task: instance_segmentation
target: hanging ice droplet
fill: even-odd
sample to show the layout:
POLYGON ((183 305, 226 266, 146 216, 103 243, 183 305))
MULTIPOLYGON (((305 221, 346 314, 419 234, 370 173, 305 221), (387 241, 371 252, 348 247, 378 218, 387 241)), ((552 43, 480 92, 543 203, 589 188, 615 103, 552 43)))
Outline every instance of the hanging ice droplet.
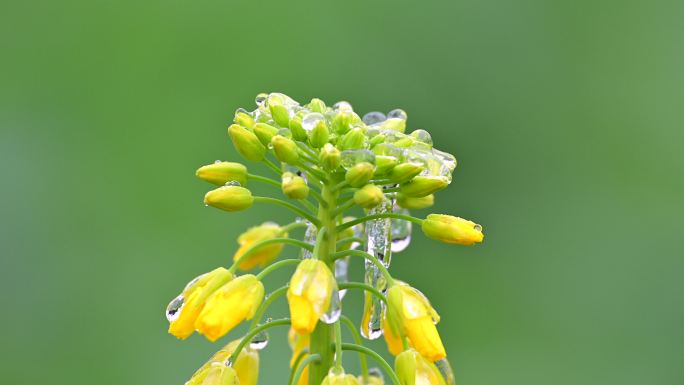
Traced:
MULTIPOLYGON (((387 218, 381 218, 366 222, 365 230, 367 238, 367 252, 374 256, 384 264, 388 269, 391 262, 391 219, 387 218)), ((368 211, 369 215, 389 213, 393 211, 393 204, 389 199, 368 211)))
MULTIPOLYGON (((363 314, 360 329, 361 335, 365 338, 371 340, 376 339, 383 335, 382 324, 382 317, 384 310, 384 302, 378 299, 376 296, 366 292, 364 295, 364 303, 363 314)), ((366 270, 364 279, 366 284, 372 286, 381 291, 386 290, 387 284, 384 277, 375 266, 369 266, 370 262, 366 261, 366 270)))
POLYGON ((171 301, 168 305, 166 309, 166 317, 169 322, 172 322, 179 318, 181 312, 184 305, 184 299, 183 295, 179 295, 171 301))
POLYGON ((367 125, 371 125, 385 121, 388 118, 383 113, 375 111, 368 113, 364 115, 362 119, 365 124, 367 125))
POLYGON ((266 93, 260 93, 256 96, 255 101, 256 105, 260 107, 264 106, 265 103, 268 98, 268 94, 266 93))
MULTIPOLYGON (((412 222, 400 219, 391 219, 391 250, 393 253, 405 250, 411 242, 412 226, 412 222)), ((410 215, 409 210, 401 208, 396 205, 394 207, 394 212, 406 215, 410 215)))
POLYGON ((314 112, 315 113, 310 113, 305 115, 302 119, 302 127, 308 132, 312 131, 316 126, 319 122, 325 120, 325 119, 324 115, 320 113, 314 112))
POLYGON ((346 112, 350 112, 354 111, 350 103, 346 101, 339 101, 333 105, 333 110, 339 112, 343 111, 346 112))
MULTIPOLYGON (((338 283, 344 283, 348 282, 348 273, 349 261, 350 257, 349 256, 342 258, 335 260, 335 278, 338 283)), ((343 299, 347 291, 348 290, 344 289, 339 291, 339 296, 340 300, 343 299)))
POLYGON ((375 377, 380 379, 379 383, 384 384, 384 376, 382 370, 376 367, 373 367, 368 369, 368 375, 372 377, 375 377))
MULTIPOLYGON (((307 225, 303 241, 313 246, 314 246, 316 242, 317 230, 316 226, 310 222, 306 221, 307 225)), ((313 257, 313 253, 306 249, 302 248, 300 252, 300 259, 308 259, 313 257)))
POLYGON ((348 150, 342 151, 341 156, 341 164, 343 168, 348 169, 359 163, 365 162, 375 164, 375 155, 372 151, 365 149, 355 149, 353 150, 348 150))
POLYGON ((439 360, 434 363, 437 368, 445 381, 445 385, 455 385, 455 379, 453 371, 450 364, 446 358, 439 360))
POLYGON ((419 129, 412 132, 411 132, 410 136, 414 138, 419 142, 423 143, 431 147, 433 145, 433 141, 428 131, 420 129, 419 129))
POLYGON ((407 120, 407 114, 404 110, 400 109, 395 109, 387 113, 387 119, 396 119, 407 120))
POLYGON ((196 284, 205 276, 207 275, 207 272, 196 277, 186 284, 185 289, 184 287, 183 292, 185 292, 190 289, 196 284))
POLYGON ((228 181, 223 185, 226 186, 241 186, 240 182, 235 180, 230 180, 232 181, 228 181))
POLYGON ((261 331, 261 332, 254 336, 251 341, 249 345, 251 349, 257 350, 261 350, 265 348, 268 344, 269 340, 269 336, 267 332, 265 331, 261 331))
POLYGON ((228 367, 233 367, 233 365, 232 356, 229 356, 224 363, 225 366, 228 367))
POLYGON ((338 289, 335 286, 332 291, 329 308, 321 317, 321 321, 327 324, 331 324, 337 322, 341 316, 342 310, 342 305, 338 289))
POLYGON ((217 164, 223 163, 223 161, 221 160, 215 160, 214 163, 217 164))

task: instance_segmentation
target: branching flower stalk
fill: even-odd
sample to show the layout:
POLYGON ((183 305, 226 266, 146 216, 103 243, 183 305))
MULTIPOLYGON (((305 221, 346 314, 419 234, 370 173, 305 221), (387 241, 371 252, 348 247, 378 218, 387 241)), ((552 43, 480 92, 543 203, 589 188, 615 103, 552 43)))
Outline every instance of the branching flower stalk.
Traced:
POLYGON ((229 267, 219 267, 192 280, 168 306, 169 333, 183 340, 196 331, 213 342, 226 335, 240 323, 251 319, 247 333, 224 346, 190 378, 187 385, 254 385, 258 382, 259 351, 268 345, 268 328, 290 326, 289 341, 293 351, 289 384, 328 385, 383 384, 385 376, 393 385, 452 385, 454 380, 436 325, 440 317, 420 291, 393 277, 389 271, 392 254, 403 251, 411 241, 412 224, 419 225, 427 237, 451 244, 472 245, 483 240, 482 227, 474 222, 450 215, 430 214, 423 218, 414 217, 408 212, 433 206, 435 193, 449 185, 457 161, 452 155, 435 149, 428 131, 418 129, 406 135, 406 113, 398 108, 388 113, 371 112, 360 118, 346 101, 329 107, 318 98, 302 106, 283 93, 258 94, 254 111, 238 109, 228 133, 238 153, 248 161, 264 164, 272 175, 254 175, 241 163, 220 161, 198 168, 197 177, 220 187, 206 193, 204 204, 229 212, 243 211, 258 203, 279 206, 295 214, 296 220, 284 226, 269 222, 248 229, 238 239, 239 246, 229 267), (342 300, 347 290, 364 291, 364 309, 360 327, 356 328, 351 320, 342 314, 342 300), (272 271, 297 266, 288 283, 265 297, 263 281, 272 271), (377 353, 362 345, 362 338, 374 339, 384 336, 389 352, 395 356, 394 368, 377 353), (287 298, 290 316, 276 320, 262 319, 270 304, 287 298), (280 189, 285 198, 253 196, 247 186, 252 183, 263 183, 280 189), (364 282, 350 282, 347 272, 351 256, 365 261, 364 282), (344 371, 345 350, 356 351, 360 356, 361 372, 358 378, 344 371), (285 246, 300 248, 300 258, 277 260, 285 246), (351 331, 352 342, 343 341, 342 324, 351 331), (305 229, 303 241, 290 235, 305 229), (375 362, 382 370, 368 367, 368 361, 375 362), (245 273, 255 269, 262 269, 257 275, 245 273))

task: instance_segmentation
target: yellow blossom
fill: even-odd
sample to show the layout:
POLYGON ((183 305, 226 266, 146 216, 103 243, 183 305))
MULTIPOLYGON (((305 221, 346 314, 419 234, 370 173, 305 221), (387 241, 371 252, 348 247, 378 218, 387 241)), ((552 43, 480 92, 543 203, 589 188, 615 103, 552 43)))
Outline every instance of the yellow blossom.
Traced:
MULTIPOLYGON (((267 222, 259 226, 252 227, 240 235, 238 239, 239 248, 233 256, 233 260, 237 261, 256 243, 280 237, 287 237, 287 233, 283 233, 281 227, 275 223, 271 222, 267 222)), ((242 261, 238 267, 242 270, 250 270, 257 266, 263 267, 276 258, 285 246, 281 243, 275 243, 262 246, 253 251, 246 260, 242 261)))
POLYGON ((466 245, 472 245, 483 241, 484 236, 480 225, 465 219, 448 215, 438 214, 429 214, 422 224, 422 229, 425 235, 431 238, 447 243, 466 245))
MULTIPOLYGON (((300 334, 296 332, 293 328, 290 328, 288 335, 288 341, 290 346, 292 350, 292 354, 290 362, 290 368, 293 370, 297 369, 294 366, 296 363, 298 357, 302 355, 301 359, 307 358, 308 354, 306 353, 302 354, 304 350, 309 348, 310 340, 310 334, 300 334)), ((308 366, 304 368, 301 374, 297 385, 304 385, 308 384, 308 366)))
POLYGON ((292 327, 300 334, 306 334, 310 333, 314 330, 319 319, 329 309, 334 282, 334 278, 329 268, 322 261, 314 259, 306 259, 299 264, 291 279, 287 294, 292 323, 292 327))
POLYGON ((222 162, 218 161, 214 163, 200 167, 196 172, 197 177, 210 183, 221 186, 229 182, 235 181, 244 186, 247 181, 247 170, 245 166, 239 163, 231 162, 222 162))
MULTIPOLYGON (((240 353, 232 366, 235 370, 239 381, 239 385, 256 385, 258 380, 259 358, 258 351, 245 346, 240 353)), ((223 365, 234 352, 241 340, 234 340, 217 352, 201 367, 193 375, 186 385, 201 385, 203 381, 198 381, 206 370, 212 366, 219 365, 223 365)))
POLYGON ((232 186, 223 186, 209 192, 205 195, 204 202, 206 205, 215 207, 230 212, 243 210, 251 207, 254 201, 251 191, 243 187, 230 185, 232 186))
POLYGON ((217 289, 232 279, 234 277, 226 268, 220 267, 212 271, 197 278, 189 283, 178 298, 171 302, 176 304, 173 309, 167 310, 167 314, 171 320, 168 331, 171 334, 180 339, 184 339, 190 336, 195 330, 194 324, 197 318, 204 307, 206 299, 217 289), (175 308, 180 302, 183 307, 175 308))
POLYGON ((430 304, 427 298, 419 291, 404 283, 397 283, 388 290, 388 308, 390 321, 399 326, 404 332, 410 341, 413 347, 422 355, 430 361, 437 361, 447 356, 440 337, 435 325, 439 320, 439 316, 430 304))
POLYGON ((321 383, 321 385, 360 385, 356 377, 350 374, 345 374, 344 370, 340 368, 341 369, 332 368, 326 376, 321 383))
POLYGON ((388 350, 391 354, 395 356, 401 353, 404 349, 403 342, 398 329, 398 326, 394 325, 390 325, 387 315, 386 311, 382 321, 382 326, 383 334, 388 350))
POLYGON ((207 300, 204 308, 195 322, 195 327, 198 332, 206 336, 209 340, 214 341, 226 334, 241 322, 252 318, 256 310, 263 300, 264 292, 263 284, 253 275, 247 274, 236 278, 215 291, 207 300))

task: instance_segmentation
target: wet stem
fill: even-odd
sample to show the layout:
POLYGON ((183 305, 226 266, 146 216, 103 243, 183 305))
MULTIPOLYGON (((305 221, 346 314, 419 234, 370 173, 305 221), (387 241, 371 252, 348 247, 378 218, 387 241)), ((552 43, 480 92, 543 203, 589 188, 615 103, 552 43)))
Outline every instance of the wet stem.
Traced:
MULTIPOLYGON (((330 271, 334 271, 334 260, 332 256, 336 253, 337 223, 333 210, 337 205, 338 192, 333 190, 334 181, 328 181, 323 187, 321 194, 323 201, 319 206, 318 215, 318 219, 325 230, 319 233, 323 239, 317 240, 321 243, 318 249, 318 253, 315 257, 324 262, 329 267, 330 271)), ((310 336, 310 348, 311 354, 319 354, 320 360, 310 364, 309 375, 309 385, 320 385, 329 370, 333 366, 334 356, 332 348, 335 339, 335 325, 329 325, 318 321, 316 328, 310 336)))

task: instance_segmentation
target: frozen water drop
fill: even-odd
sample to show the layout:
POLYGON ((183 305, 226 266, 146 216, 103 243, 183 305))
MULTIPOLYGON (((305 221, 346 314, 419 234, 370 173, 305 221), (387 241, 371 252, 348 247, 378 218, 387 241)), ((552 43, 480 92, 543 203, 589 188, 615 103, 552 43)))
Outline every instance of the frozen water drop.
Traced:
POLYGON ((364 115, 362 119, 365 124, 367 125, 371 125, 385 121, 388 118, 383 113, 375 111, 368 113, 364 115))
POLYGON ((308 132, 312 131, 320 121, 324 121, 325 119, 324 115, 320 113, 314 112, 315 113, 310 113, 305 115, 302 120, 302 127, 308 132))
MULTIPOLYGON (((348 273, 349 261, 350 257, 348 255, 347 257, 338 259, 335 262, 335 278, 338 283, 344 283, 348 282, 348 273)), ((345 289, 339 291, 340 300, 344 298, 347 290, 345 289)))
POLYGON ((225 183, 224 186, 241 186, 240 182, 235 180, 232 180, 225 183))
POLYGON ((225 366, 228 367, 233 367, 233 363, 232 358, 233 357, 229 356, 224 363, 225 366))
POLYGON ((166 317, 169 322, 173 322, 179 317, 183 307, 185 303, 183 295, 179 295, 171 301, 168 305, 166 309, 166 317))
POLYGON ((337 322, 341 316, 342 310, 342 305, 339 293, 339 290, 335 287, 332 292, 330 300, 330 304, 328 309, 321 317, 321 321, 327 324, 331 324, 337 322))
POLYGON ((265 331, 261 331, 261 332, 254 336, 251 341, 249 345, 251 349, 257 350, 261 350, 265 348, 268 344, 269 340, 269 336, 267 332, 265 331))
POLYGON ((205 276, 206 276, 207 272, 196 277, 186 284, 185 289, 184 287, 183 292, 185 292, 192 288, 197 282, 205 276))
POLYGON ((346 150, 342 151, 341 156, 341 164, 343 168, 348 169, 359 163, 366 162, 373 164, 375 164, 375 155, 372 151, 365 149, 356 149, 352 150, 346 150))
POLYGON ((444 380, 446 385, 455 385, 455 379, 453 371, 450 364, 446 358, 445 358, 434 362, 434 363, 444 380))
POLYGON ((475 230, 481 232, 482 230, 482 226, 479 224, 475 224, 473 228, 475 230))
POLYGON ((420 129, 419 129, 412 132, 411 132, 410 136, 416 139, 417 141, 422 143, 431 147, 433 145, 433 141, 428 131, 420 129))
POLYGON ((219 164, 223 162, 222 160, 215 160, 214 162, 215 164, 219 164))
POLYGON ((268 98, 268 94, 266 93, 260 93, 256 96, 255 101, 256 105, 260 107, 264 106, 265 103, 268 98))
MULTIPOLYGON (((304 242, 305 242, 313 246, 316 242, 317 230, 316 226, 306 220, 307 226, 304 237, 304 242)), ((313 257, 312 252, 306 249, 302 248, 300 254, 301 259, 308 259, 313 257)))
POLYGON ((333 110, 338 112, 342 111, 346 112, 350 112, 354 111, 350 103, 346 101, 339 101, 333 105, 333 110))
POLYGON ((405 111, 401 109, 395 109, 387 113, 387 119, 396 119, 407 120, 407 115, 405 111))
MULTIPOLYGON (((411 242, 412 222, 400 219, 391 219, 391 232, 392 236, 391 243, 391 252, 400 252, 406 249, 411 242)), ((410 214, 408 210, 399 207, 395 205, 394 208, 394 212, 401 214, 408 215, 410 214)))

